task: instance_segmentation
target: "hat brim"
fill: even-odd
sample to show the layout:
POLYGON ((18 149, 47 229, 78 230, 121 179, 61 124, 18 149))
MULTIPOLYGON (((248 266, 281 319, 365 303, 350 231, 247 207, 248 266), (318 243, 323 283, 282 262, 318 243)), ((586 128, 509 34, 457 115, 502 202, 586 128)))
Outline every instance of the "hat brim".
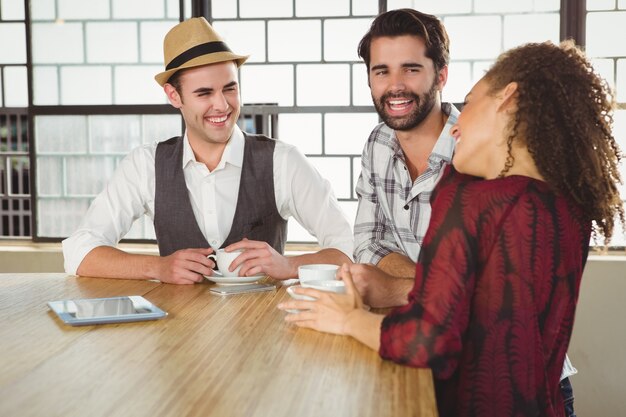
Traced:
POLYGON ((160 86, 164 86, 172 75, 176 72, 184 69, 213 64, 230 61, 234 61, 239 68, 249 57, 249 56, 236 55, 231 52, 217 52, 200 56, 186 62, 181 66, 159 73, 154 77, 156 81, 160 86))

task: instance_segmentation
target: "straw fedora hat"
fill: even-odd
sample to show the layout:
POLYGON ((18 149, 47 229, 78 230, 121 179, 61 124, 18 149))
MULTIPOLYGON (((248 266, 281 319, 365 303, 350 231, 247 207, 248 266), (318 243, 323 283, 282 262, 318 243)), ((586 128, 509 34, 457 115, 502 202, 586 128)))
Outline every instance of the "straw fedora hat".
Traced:
POLYGON ((182 22, 171 29, 164 38, 164 55, 165 71, 156 75, 155 79, 159 85, 163 86, 172 75, 178 70, 222 62, 229 61, 235 61, 238 67, 247 60, 248 56, 234 54, 210 25, 204 17, 195 17, 182 22))

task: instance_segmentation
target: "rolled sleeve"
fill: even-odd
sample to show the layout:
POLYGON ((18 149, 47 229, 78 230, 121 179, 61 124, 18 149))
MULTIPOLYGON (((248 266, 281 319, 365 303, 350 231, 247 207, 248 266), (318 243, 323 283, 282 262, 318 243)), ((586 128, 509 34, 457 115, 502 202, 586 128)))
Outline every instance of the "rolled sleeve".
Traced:
POLYGON ((106 187, 92 202, 78 229, 62 242, 64 261, 64 268, 66 273, 75 275, 79 266, 87 254, 97 247, 104 246, 116 246, 119 241, 130 229, 134 221, 146 213, 153 218, 153 199, 149 190, 154 189, 154 164, 149 164, 149 160, 153 158, 155 146, 147 145, 136 149, 123 159, 106 187))

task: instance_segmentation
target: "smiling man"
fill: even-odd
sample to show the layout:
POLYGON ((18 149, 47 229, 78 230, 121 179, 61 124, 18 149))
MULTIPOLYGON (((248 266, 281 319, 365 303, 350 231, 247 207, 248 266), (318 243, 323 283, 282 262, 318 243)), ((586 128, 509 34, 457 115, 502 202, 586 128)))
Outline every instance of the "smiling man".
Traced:
POLYGON ((357 186, 359 204, 355 226, 355 260, 368 265, 356 265, 352 268, 355 282, 365 301, 372 306, 385 307, 404 305, 414 282, 415 266, 430 219, 430 195, 453 156, 454 140, 450 133, 459 113, 455 106, 441 101, 441 92, 447 82, 449 54, 449 40, 443 24, 435 16, 424 14, 412 9, 400 9, 385 13, 376 18, 359 45, 359 54, 365 61, 372 98, 377 111, 383 121, 371 133, 362 154, 362 171, 357 186))
POLYGON ((180 110, 186 126, 185 135, 135 149, 121 163, 104 191, 95 199, 79 229, 63 243, 66 272, 86 276, 144 279, 156 279, 168 283, 191 284, 213 274, 214 262, 206 257, 219 248, 244 251, 231 264, 231 271, 241 265, 240 276, 267 274, 279 279, 294 278, 300 264, 349 262, 353 247, 353 240, 349 222, 339 206, 330 186, 295 147, 263 136, 244 133, 236 126, 241 107, 237 68, 248 58, 233 53, 204 18, 192 18, 173 27, 164 39, 165 70, 155 76, 173 106, 180 110), (160 257, 129 254, 115 247, 137 218, 145 214, 153 219, 160 257), (318 252, 291 257, 283 256, 287 232, 287 220, 293 216, 303 227, 316 236, 322 249, 318 252))

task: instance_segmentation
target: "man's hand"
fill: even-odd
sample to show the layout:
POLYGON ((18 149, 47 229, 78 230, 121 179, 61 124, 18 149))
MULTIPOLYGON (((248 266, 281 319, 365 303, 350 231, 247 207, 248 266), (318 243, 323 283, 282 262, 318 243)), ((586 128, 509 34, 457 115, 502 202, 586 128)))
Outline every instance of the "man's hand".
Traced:
POLYGON ((291 262, 289 258, 280 254, 266 242, 249 240, 245 238, 241 241, 230 245, 224 249, 228 252, 236 250, 243 250, 243 253, 236 258, 230 265, 229 270, 233 271, 241 264, 241 268, 239 274, 242 276, 251 276, 264 273, 276 279, 285 279, 297 277, 297 267, 291 262))
POLYGON ((206 257, 213 252, 213 249, 195 248, 179 250, 168 256, 160 258, 157 269, 155 278, 164 283, 179 284, 192 284, 200 282, 204 279, 204 275, 211 276, 213 272, 214 261, 206 257))
POLYGON ((352 264, 350 270, 355 286, 366 304, 376 308, 385 308, 399 306, 407 304, 408 300, 408 295, 414 284, 414 279, 410 278, 401 278, 386 273, 376 266, 369 264, 352 264))

